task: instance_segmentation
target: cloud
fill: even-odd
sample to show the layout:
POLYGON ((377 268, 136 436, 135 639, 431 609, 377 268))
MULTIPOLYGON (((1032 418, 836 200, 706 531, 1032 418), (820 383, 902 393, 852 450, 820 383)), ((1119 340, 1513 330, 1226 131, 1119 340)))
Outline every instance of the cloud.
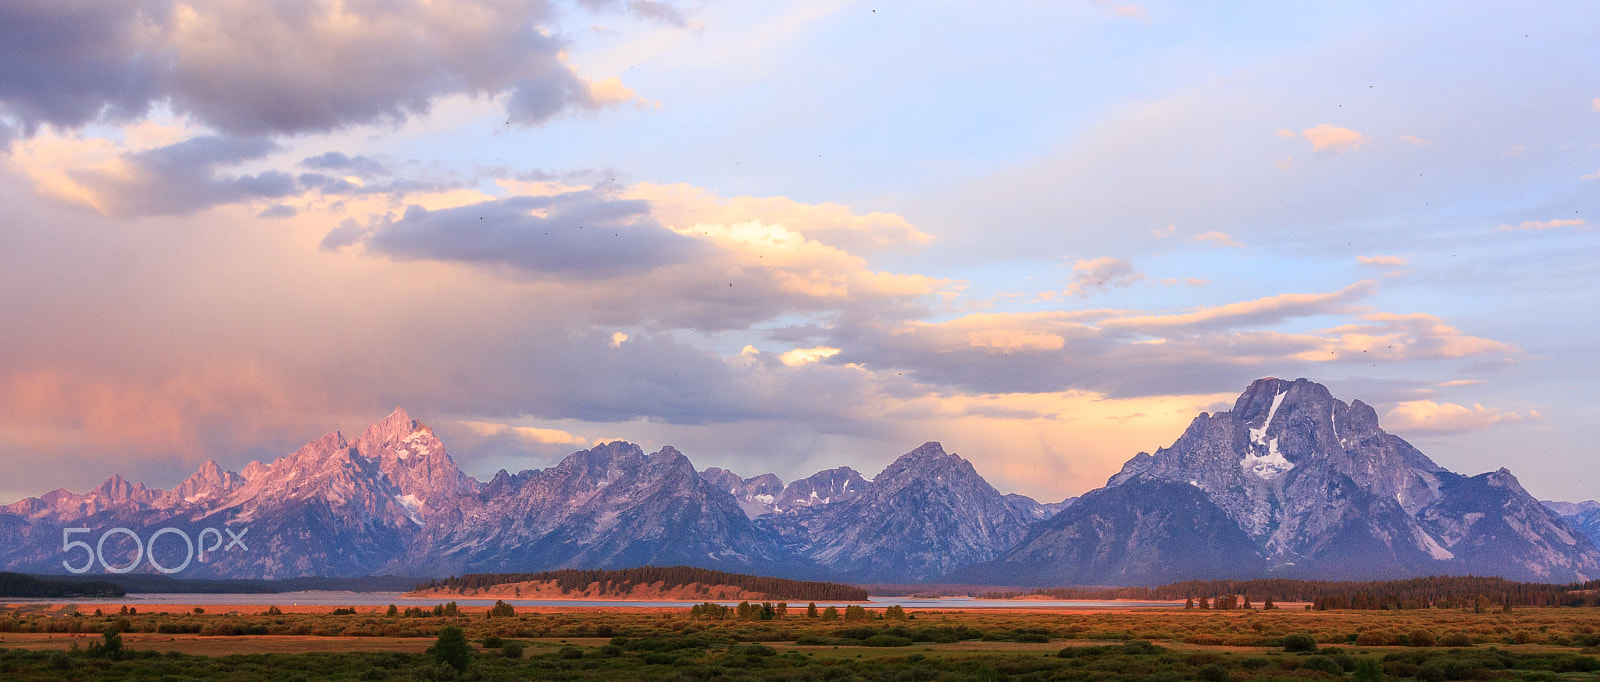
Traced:
MULTIPOLYGON (((604 277, 693 259, 702 245, 662 227, 650 217, 647 201, 611 199, 594 190, 582 190, 547 196, 519 196, 433 211, 413 204, 400 219, 382 222, 358 239, 365 252, 401 260, 433 260, 506 266, 523 273, 582 278, 604 277)), ((325 240, 325 247, 337 247, 349 242, 347 230, 335 230, 325 240)))
POLYGON ((246 0, 211 0, 183 3, 149 0, 80 6, 40 0, 22 0, 0 9, 0 69, 0 111, 18 118, 29 133, 44 123, 72 129, 98 120, 123 121, 143 117, 155 103, 168 102, 173 110, 225 134, 246 136, 322 132, 374 122, 395 122, 428 113, 436 100, 449 95, 503 96, 511 122, 539 124, 569 111, 597 111, 635 98, 619 84, 584 80, 563 58, 564 41, 543 26, 553 20, 545 3, 534 0, 445 0, 423 3, 380 4, 332 2, 263 3, 246 0))
POLYGON ((331 151, 303 159, 299 165, 315 170, 340 171, 366 176, 387 175, 388 171, 383 164, 367 156, 358 156, 352 157, 338 151, 331 151))
POLYGON ((1170 314, 1150 314, 1110 317, 1100 323, 1103 327, 1147 331, 1162 329, 1198 329, 1247 325, 1256 326, 1275 323, 1291 318, 1349 312, 1349 302, 1372 295, 1376 287, 1372 280, 1365 280, 1350 285, 1339 291, 1320 294, 1281 294, 1253 300, 1201 308, 1190 312, 1170 314))
POLYGON ((1447 324, 1437 316, 1420 313, 1400 314, 1378 312, 1362 315, 1357 323, 1335 327, 1320 332, 1328 338, 1316 349, 1300 356, 1312 360, 1326 359, 1358 362, 1373 361, 1411 361, 1464 358, 1478 356, 1512 357, 1520 353, 1515 345, 1469 335, 1447 324))
POLYGON ((1590 103, 1592 111, 1600 112, 1600 98, 1593 98, 1590 103))
POLYGON ((1090 260, 1079 260, 1074 263, 1072 278, 1065 292, 1068 295, 1084 297, 1113 288, 1128 286, 1143 279, 1143 275, 1137 272, 1127 260, 1106 256, 1090 260))
POLYGON ((1525 221, 1517 225, 1502 224, 1499 229, 1504 230, 1547 230, 1567 227, 1584 228, 1588 223, 1583 219, 1553 219, 1544 221, 1525 221))
POLYGON ((1402 135, 1400 139, 1403 141, 1416 146, 1426 146, 1432 143, 1428 140, 1414 135, 1402 135))
POLYGON ((1429 400, 1418 400, 1399 403, 1389 410, 1384 417, 1385 430, 1401 434, 1414 433, 1429 435, 1456 434, 1486 429, 1499 424, 1519 424, 1538 420, 1541 416, 1535 409, 1520 413, 1476 404, 1469 407, 1452 403, 1439 403, 1429 400))
POLYGON ((1300 131, 1300 135, 1311 143, 1314 151, 1330 151, 1339 153, 1358 150, 1369 138, 1354 130, 1325 123, 1300 131))
POLYGON ((1151 23, 1147 10, 1142 5, 1135 3, 1120 3, 1109 0, 1094 0, 1095 4, 1116 16, 1128 18, 1147 25, 1151 23))
POLYGON ((504 423, 465 420, 456 422, 456 424, 481 436, 511 435, 531 443, 547 445, 566 445, 583 446, 589 443, 589 439, 557 429, 512 426, 504 423))
POLYGON ((811 348, 798 348, 785 352, 779 356, 781 362, 786 365, 794 366, 817 362, 834 356, 840 353, 842 349, 827 347, 815 347, 811 348))
POLYGON ((703 188, 685 184, 640 183, 625 190, 625 195, 649 201, 654 215, 664 224, 679 230, 692 232, 695 225, 728 225, 747 224, 754 221, 776 226, 807 239, 855 254, 868 255, 889 251, 914 252, 935 241, 931 235, 919 229, 903 216, 882 212, 855 213, 850 207, 831 202, 808 204, 780 196, 762 197, 746 196, 720 197, 703 188))
POLYGON ((1239 248, 1243 248, 1245 245, 1233 239, 1228 233, 1217 231, 1207 231, 1191 236, 1189 240, 1195 242, 1210 242, 1219 246, 1239 248))
POLYGON ((105 213, 122 216, 175 215, 186 214, 220 204, 283 198, 300 192, 294 177, 275 169, 253 174, 227 175, 222 170, 264 157, 278 148, 276 144, 264 138, 233 138, 218 136, 202 136, 150 150, 126 153, 105 166, 67 170, 65 175, 79 187, 90 205, 105 213))
POLYGON ((1389 255, 1381 255, 1367 256, 1363 255, 1356 258, 1357 262, 1363 266, 1378 267, 1404 267, 1408 265, 1408 261, 1404 257, 1389 255))

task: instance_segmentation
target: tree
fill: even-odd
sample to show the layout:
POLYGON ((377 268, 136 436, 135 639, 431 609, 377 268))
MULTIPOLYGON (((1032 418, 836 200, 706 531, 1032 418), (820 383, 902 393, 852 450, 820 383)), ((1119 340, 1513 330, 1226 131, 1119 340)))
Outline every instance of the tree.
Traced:
POLYGON ((501 600, 497 600, 494 606, 487 611, 486 618, 507 617, 511 617, 515 616, 515 608, 501 600))
POLYGON ((1202 596, 1198 602, 1198 608, 1202 610, 1207 610, 1211 609, 1209 598, 1202 596))
POLYGON ((461 628, 454 626, 447 626, 440 630, 436 642, 428 651, 438 662, 452 667, 459 671, 465 669, 471 661, 472 652, 461 628))
POLYGON ((806 616, 808 618, 817 618, 819 614, 815 602, 810 602, 807 607, 806 616))
POLYGON ((389 617, 396 617, 399 613, 396 605, 392 604, 388 606, 386 614, 389 617))
POLYGON ((1185 605, 1185 609, 1189 610, 1193 610, 1196 606, 1195 601, 1191 596, 1186 601, 1185 605))
POLYGON ((1263 603, 1262 610, 1274 610, 1277 608, 1273 600, 1268 596, 1263 603))
POLYGON ((103 642, 91 644, 87 653, 91 656, 108 658, 115 660, 121 657, 125 650, 117 625, 111 625, 103 633, 103 642))
POLYGON ((822 620, 827 621, 837 620, 839 617, 838 609, 834 606, 828 606, 823 612, 821 618, 822 620))

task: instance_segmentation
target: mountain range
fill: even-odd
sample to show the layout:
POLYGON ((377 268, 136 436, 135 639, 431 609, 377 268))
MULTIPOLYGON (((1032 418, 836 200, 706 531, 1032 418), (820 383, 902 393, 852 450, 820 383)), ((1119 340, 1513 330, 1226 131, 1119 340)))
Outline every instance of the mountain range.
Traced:
POLYGON ((995 490, 966 460, 931 441, 901 456, 871 480, 845 466, 786 483, 771 473, 746 478, 720 467, 700 470, 670 445, 652 453, 620 440, 577 452, 545 470, 505 471, 483 483, 461 472, 433 431, 398 408, 352 442, 334 431, 269 464, 254 462, 235 474, 210 461, 172 490, 154 490, 115 475, 86 494, 57 490, 0 508, 0 569, 54 574, 73 569, 152 571, 184 564, 181 577, 268 578, 388 574, 420 576, 681 564, 790 577, 869 582, 951 581, 1016 585, 1145 584, 1192 578, 1277 576, 1336 579, 1371 579, 1446 574, 1496 575, 1519 580, 1568 581, 1600 577, 1600 503, 1539 503, 1505 469, 1470 477, 1446 471, 1402 439, 1383 431, 1370 405, 1337 401, 1318 383, 1267 378, 1252 383, 1229 411, 1199 415, 1173 446, 1134 456, 1103 488, 1053 504, 995 490))

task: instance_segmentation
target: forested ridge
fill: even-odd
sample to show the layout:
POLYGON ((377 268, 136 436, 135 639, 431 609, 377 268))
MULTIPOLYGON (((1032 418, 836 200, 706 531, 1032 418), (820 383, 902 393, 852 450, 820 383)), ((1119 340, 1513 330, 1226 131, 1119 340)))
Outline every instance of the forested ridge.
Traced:
POLYGON ((121 587, 106 581, 90 581, 84 580, 74 581, 42 579, 21 573, 0 572, 0 596, 7 597, 30 598, 116 597, 121 597, 126 594, 121 587))
POLYGON ((1499 606, 1600 606, 1600 579, 1583 583, 1555 584, 1517 582, 1495 577, 1469 576, 1435 576, 1391 581, 1323 581, 1290 579, 1200 580, 1178 582, 1156 587, 1086 588, 1043 588, 1024 593, 989 593, 990 597, 1043 596, 1058 599, 1090 599, 1170 600, 1237 595, 1259 603, 1269 599, 1277 602, 1308 602, 1319 609, 1382 609, 1474 606, 1484 601, 1499 606))
POLYGON ((553 581, 565 593, 585 590, 598 582, 600 594, 628 595, 636 587, 661 583, 662 590, 690 585, 733 586, 746 591, 764 593, 768 599, 781 599, 819 601, 865 601, 869 594, 859 587, 831 582, 804 581, 724 572, 701 568, 681 566, 664 567, 646 566, 634 568, 606 570, 596 569, 569 569, 531 573, 495 573, 462 575, 440 580, 430 580, 417 586, 418 590, 439 589, 481 589, 509 583, 553 581))

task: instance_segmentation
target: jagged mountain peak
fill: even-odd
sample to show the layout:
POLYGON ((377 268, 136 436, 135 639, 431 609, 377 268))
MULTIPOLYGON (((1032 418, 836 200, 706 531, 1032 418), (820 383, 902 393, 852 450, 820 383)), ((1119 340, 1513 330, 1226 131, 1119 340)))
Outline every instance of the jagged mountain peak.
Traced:
POLYGON ((415 431, 427 428, 419 422, 411 418, 402 407, 396 407, 390 414, 369 426, 357 440, 355 444, 358 450, 365 456, 372 457, 371 453, 381 448, 394 445, 412 435, 415 431))
POLYGON ((892 485, 904 479, 931 476, 940 476, 948 474, 978 476, 975 470, 967 460, 953 453, 947 453, 939 442, 930 441, 899 457, 882 471, 873 481, 877 486, 892 485))
POLYGON ((207 460, 190 476, 160 497, 155 506, 161 508, 170 508, 188 504, 193 504, 223 497, 246 483, 246 479, 236 473, 224 469, 214 460, 207 460))

